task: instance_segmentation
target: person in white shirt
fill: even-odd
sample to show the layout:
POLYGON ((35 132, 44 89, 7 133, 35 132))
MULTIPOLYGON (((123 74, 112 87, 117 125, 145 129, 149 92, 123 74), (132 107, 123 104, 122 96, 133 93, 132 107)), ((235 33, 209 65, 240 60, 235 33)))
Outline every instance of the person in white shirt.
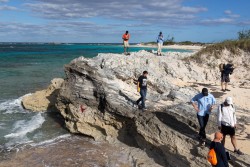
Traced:
POLYGON ((234 148, 234 152, 240 155, 244 155, 243 154, 238 148, 237 150, 237 145, 236 140, 235 131, 237 127, 237 122, 235 112, 235 108, 233 104, 233 101, 231 97, 227 97, 224 102, 218 107, 218 115, 217 113, 218 119, 218 127, 221 132, 223 135, 223 137, 222 144, 225 145, 225 139, 226 135, 230 135, 232 144, 234 148))

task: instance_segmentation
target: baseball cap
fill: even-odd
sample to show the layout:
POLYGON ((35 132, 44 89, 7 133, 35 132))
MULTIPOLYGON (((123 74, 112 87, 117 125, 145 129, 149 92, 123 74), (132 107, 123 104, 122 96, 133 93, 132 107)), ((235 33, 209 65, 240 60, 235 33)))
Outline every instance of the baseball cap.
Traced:
POLYGON ((227 97, 225 100, 226 103, 232 105, 233 104, 233 100, 232 97, 227 97))
POLYGON ((202 94, 205 96, 208 96, 208 89, 207 88, 203 88, 202 90, 202 94))

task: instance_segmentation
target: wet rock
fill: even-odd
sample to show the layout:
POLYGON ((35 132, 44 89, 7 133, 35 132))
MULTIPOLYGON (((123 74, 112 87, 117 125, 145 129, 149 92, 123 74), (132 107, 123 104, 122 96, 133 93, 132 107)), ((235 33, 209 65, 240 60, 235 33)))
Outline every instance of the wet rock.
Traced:
POLYGON ((32 94, 25 96, 22 100, 22 104, 25 109, 37 112, 40 111, 55 110, 55 104, 59 90, 61 87, 64 80, 60 78, 56 78, 52 80, 50 85, 49 86, 46 90, 38 91, 32 94))

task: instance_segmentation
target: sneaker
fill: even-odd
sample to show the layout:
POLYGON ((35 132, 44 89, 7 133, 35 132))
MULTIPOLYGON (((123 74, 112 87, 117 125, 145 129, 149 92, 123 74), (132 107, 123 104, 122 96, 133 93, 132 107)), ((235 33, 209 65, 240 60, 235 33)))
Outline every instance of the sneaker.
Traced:
POLYGON ((229 89, 225 89, 225 91, 231 91, 229 89))
POLYGON ((244 155, 243 151, 242 153, 238 148, 238 150, 234 150, 234 154, 235 153, 239 155, 244 155))

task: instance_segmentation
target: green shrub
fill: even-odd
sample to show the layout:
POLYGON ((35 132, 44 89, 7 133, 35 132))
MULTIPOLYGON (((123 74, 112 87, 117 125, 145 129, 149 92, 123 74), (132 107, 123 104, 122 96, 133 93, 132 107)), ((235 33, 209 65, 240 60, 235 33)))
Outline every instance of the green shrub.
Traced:
POLYGON ((238 33, 238 39, 241 40, 246 39, 250 39, 250 30, 243 30, 239 32, 238 33))

